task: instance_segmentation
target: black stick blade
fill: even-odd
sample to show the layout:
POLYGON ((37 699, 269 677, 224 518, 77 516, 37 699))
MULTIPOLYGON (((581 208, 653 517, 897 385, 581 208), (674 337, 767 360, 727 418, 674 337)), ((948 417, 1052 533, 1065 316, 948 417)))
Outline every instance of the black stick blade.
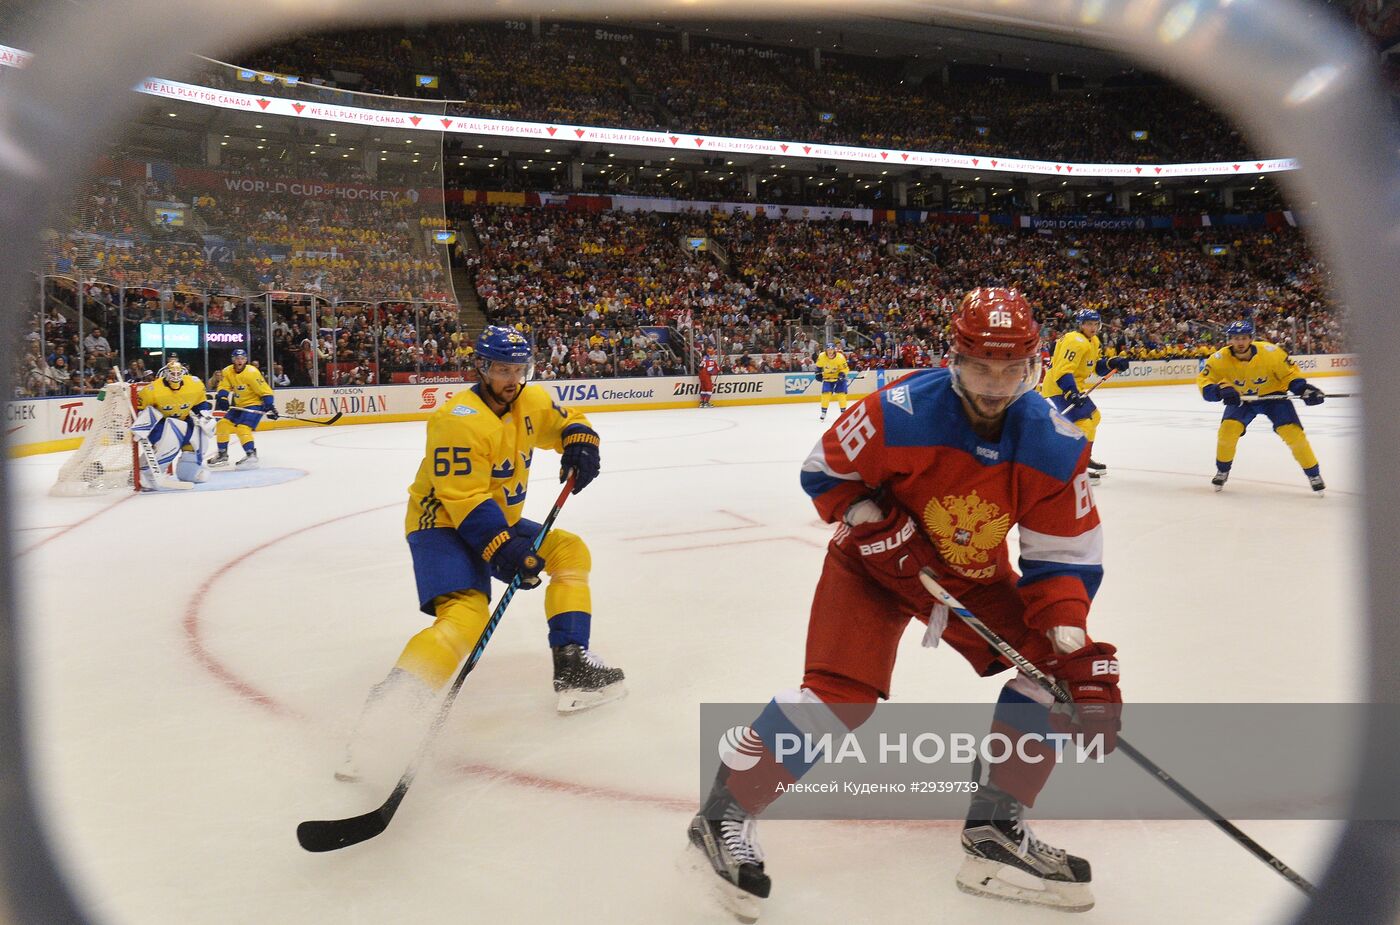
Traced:
POLYGON ((306 851, 316 853, 333 851, 363 842, 379 835, 386 829, 393 814, 381 808, 359 816, 337 820, 305 821, 297 826, 297 838, 300 845, 306 851))

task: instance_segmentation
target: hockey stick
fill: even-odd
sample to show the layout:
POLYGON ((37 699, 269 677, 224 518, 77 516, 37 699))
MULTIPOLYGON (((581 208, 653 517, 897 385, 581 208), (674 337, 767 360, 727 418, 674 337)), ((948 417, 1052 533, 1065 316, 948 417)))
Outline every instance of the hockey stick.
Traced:
POLYGON ((307 423, 328 426, 335 424, 344 416, 344 412, 337 412, 329 418, 324 420, 301 417, 293 415, 283 415, 280 417, 307 423))
MULTIPOLYGON (((285 419, 326 426, 333 425, 344 416, 344 412, 335 412, 330 418, 323 420, 287 414, 279 414, 278 419, 285 419)), ((265 415, 268 409, 260 408, 250 408, 228 409, 229 410, 238 410, 250 413, 265 415)), ((221 414, 216 412, 216 416, 226 416, 227 410, 221 414)))
MULTIPOLYGON (((1247 850, 1309 896, 1315 892, 1313 885, 1252 839, 1126 741, 1119 735, 1116 746, 1131 759, 1247 850)), ((933 596, 955 613, 964 623, 1022 672, 1033 679, 1059 703, 1072 704, 1073 700, 1069 694, 941 587, 931 569, 925 568, 920 571, 920 580, 933 596)))
POLYGON ((163 471, 163 467, 159 463, 154 448, 147 438, 135 435, 134 439, 139 447, 153 483, 161 490, 186 490, 193 489, 193 483, 183 481, 173 478, 163 471))
MULTIPOLYGON (((1303 397, 1290 393, 1282 393, 1263 396, 1242 396, 1242 401, 1247 402, 1275 401, 1284 400, 1301 400, 1303 397)), ((1324 393, 1324 399, 1341 398, 1357 398, 1361 397, 1359 393, 1324 393)))
MULTIPOLYGON (((417 774, 422 760, 430 749, 449 712, 464 681, 476 666, 507 607, 521 583, 521 577, 517 573, 503 593, 480 638, 450 686, 446 696, 416 753, 390 795, 380 807, 363 815, 338 820, 304 821, 297 826, 297 839, 302 848, 310 852, 327 852, 354 845, 379 835, 387 828, 417 774)), ((532 551, 538 551, 574 486, 576 475, 571 472, 532 545, 532 551)))
POLYGON ((1110 371, 1082 394, 1087 397, 1091 393, 1100 386, 1114 377, 1120 371, 1115 369, 1110 369, 1110 371))

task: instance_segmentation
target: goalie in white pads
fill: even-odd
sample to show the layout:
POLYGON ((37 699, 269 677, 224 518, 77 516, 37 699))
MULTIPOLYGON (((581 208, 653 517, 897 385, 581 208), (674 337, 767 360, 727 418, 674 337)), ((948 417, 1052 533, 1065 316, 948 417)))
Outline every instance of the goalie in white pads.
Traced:
POLYGON ((205 459, 215 427, 209 412, 210 405, 203 384, 177 360, 171 360, 162 369, 157 379, 139 390, 138 409, 131 430, 141 452, 139 456, 144 488, 151 490, 169 490, 207 481, 208 475, 205 459), (164 470, 174 462, 174 480, 164 470))

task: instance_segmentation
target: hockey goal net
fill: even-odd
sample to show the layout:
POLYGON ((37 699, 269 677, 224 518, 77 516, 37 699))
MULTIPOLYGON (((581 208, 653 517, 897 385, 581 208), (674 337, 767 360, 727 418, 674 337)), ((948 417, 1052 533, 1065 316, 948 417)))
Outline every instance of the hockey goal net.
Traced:
POLYGON ((81 496, 121 489, 140 490, 140 468, 137 462, 137 447, 131 432, 137 404, 137 385, 124 382, 115 382, 107 385, 98 395, 95 420, 93 426, 73 456, 63 464, 49 494, 61 496, 81 496))

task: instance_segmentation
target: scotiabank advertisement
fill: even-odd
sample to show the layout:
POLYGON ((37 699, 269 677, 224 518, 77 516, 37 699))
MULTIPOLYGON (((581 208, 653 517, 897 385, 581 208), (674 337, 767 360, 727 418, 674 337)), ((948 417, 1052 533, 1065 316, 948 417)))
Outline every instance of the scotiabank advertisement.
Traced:
MULTIPOLYGON (((261 431, 308 425, 293 418, 324 420, 340 414, 337 425, 422 420, 470 384, 427 374, 407 384, 278 389, 275 402, 284 419, 263 424, 261 431)), ((13 400, 5 405, 7 444, 11 456, 75 449, 94 425, 99 407, 96 395, 13 400)), ((590 411, 660 410, 696 407, 699 399, 699 383, 696 377, 645 377, 623 379, 536 381, 557 403, 590 411)), ((713 402, 720 406, 816 401, 821 395, 821 384, 812 372, 720 376, 716 384, 713 402)), ((1137 362, 1105 384, 1105 388, 1193 383, 1203 359, 1137 362)), ((1306 377, 1349 375, 1359 372, 1355 355, 1301 355, 1293 358, 1306 377)), ((866 370, 853 374, 848 383, 848 393, 857 397, 877 390, 911 370, 866 370)))

